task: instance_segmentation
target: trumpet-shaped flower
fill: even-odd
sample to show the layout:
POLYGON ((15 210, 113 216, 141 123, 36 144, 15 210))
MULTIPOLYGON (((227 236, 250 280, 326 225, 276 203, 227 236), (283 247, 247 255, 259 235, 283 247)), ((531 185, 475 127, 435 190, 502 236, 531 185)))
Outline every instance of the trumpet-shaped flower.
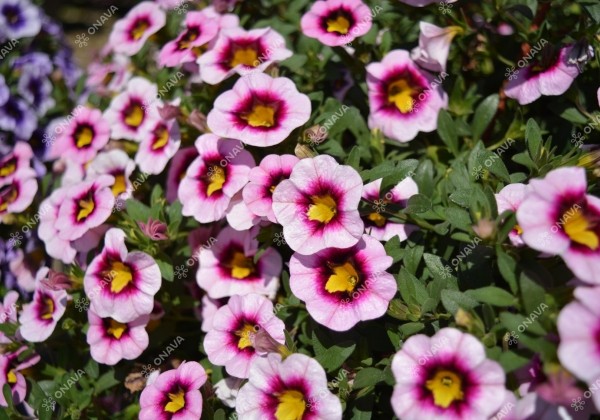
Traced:
POLYGON ((110 35, 109 42, 114 52, 130 56, 137 54, 150 36, 159 31, 166 24, 166 14, 155 2, 145 1, 132 8, 125 17, 116 22, 110 35))

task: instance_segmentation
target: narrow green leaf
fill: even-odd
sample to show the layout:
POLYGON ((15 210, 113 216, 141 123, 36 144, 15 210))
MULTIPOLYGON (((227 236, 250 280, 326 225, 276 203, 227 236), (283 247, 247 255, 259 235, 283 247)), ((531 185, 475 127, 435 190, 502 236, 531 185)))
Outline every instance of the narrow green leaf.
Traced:
POLYGON ((479 140, 481 136, 489 125, 497 111, 499 100, 498 94, 493 94, 484 99, 480 105, 476 109, 471 128, 472 128, 472 135, 474 140, 479 140))

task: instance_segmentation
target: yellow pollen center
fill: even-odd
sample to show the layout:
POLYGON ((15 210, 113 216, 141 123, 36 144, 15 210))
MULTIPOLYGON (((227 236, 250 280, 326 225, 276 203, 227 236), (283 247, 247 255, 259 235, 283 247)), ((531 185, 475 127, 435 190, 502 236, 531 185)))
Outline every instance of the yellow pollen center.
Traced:
POLYGON ((168 130, 162 125, 156 129, 154 133, 155 138, 153 143, 152 146, 152 150, 156 150, 164 148, 164 146, 168 143, 169 139, 169 135, 168 130))
POLYGON ((7 382, 11 384, 13 384, 17 382, 17 377, 13 368, 8 372, 7 377, 7 382))
POLYGON ((379 213, 375 212, 368 214, 368 220, 372 221, 376 226, 381 227, 385 225, 386 223, 386 218, 379 213))
POLYGON ((86 218, 93 212, 95 207, 95 203, 93 197, 88 197, 78 201, 78 207, 77 220, 78 222, 86 218))
POLYGON ((402 114, 407 113, 412 111, 415 102, 413 96, 417 91, 410 86, 406 79, 399 79, 390 84, 387 90, 389 103, 393 103, 402 114))
POLYGON ((194 30, 188 30, 186 33, 179 42, 178 44, 178 48, 181 49, 189 49, 190 47, 191 42, 195 41, 198 37, 198 32, 194 30))
POLYGON ((515 225, 514 230, 516 230, 516 231, 518 235, 522 235, 523 231, 519 224, 515 225))
POLYGON ((0 195, 1 200, 0 201, 0 211, 5 211, 8 207, 8 205, 14 202, 18 197, 18 193, 16 189, 12 185, 7 187, 8 188, 8 192, 0 195))
POLYGON ((54 301, 50 298, 44 298, 43 301, 43 309, 41 317, 43 319, 51 319, 54 313, 55 308, 54 301))
POLYGON ((235 335, 239 337, 238 346, 239 349, 244 349, 248 347, 252 347, 251 335, 256 333, 258 329, 254 326, 249 324, 244 324, 244 326, 239 330, 235 332, 235 335))
POLYGON ((343 292, 352 292, 359 280, 359 276, 355 268, 351 262, 347 262, 341 265, 332 266, 333 274, 331 274, 325 286, 326 291, 330 293, 343 292))
POLYGON ((462 382, 460 377, 453 372, 446 370, 442 370, 437 372, 433 378, 427 381, 425 385, 428 390, 432 392, 434 400, 434 404, 443 408, 447 408, 455 401, 463 400, 464 396, 462 389, 462 382))
POLYGON ((109 323, 111 324, 107 330, 107 333, 112 335, 115 339, 120 339, 121 337, 127 329, 127 324, 124 324, 119 322, 112 319, 110 319, 109 323))
POLYGON ((209 198, 213 193, 221 190, 223 186, 226 181, 225 173, 223 168, 219 166, 212 166, 209 170, 209 181, 206 193, 209 198))
POLYGON ((246 257, 241 251, 236 251, 231 259, 230 263, 231 269, 231 276, 237 279, 243 279, 248 277, 254 272, 255 268, 253 260, 251 257, 246 257))
POLYGON ((169 393, 168 395, 170 402, 165 405, 164 411, 172 413, 176 413, 177 412, 185 407, 185 394, 183 390, 179 389, 177 393, 173 394, 174 393, 169 393))
POLYGON ((77 128, 75 134, 76 146, 81 149, 88 146, 92 143, 93 137, 93 132, 91 128, 86 126, 81 126, 77 128))
POLYGON ((295 390, 286 390, 277 397, 279 401, 275 415, 276 420, 302 420, 306 407, 306 403, 304 399, 304 395, 300 392, 295 390))
POLYGON ((0 167, 0 177, 5 177, 14 173, 16 169, 16 165, 14 161, 15 160, 9 160, 7 163, 0 167))
POLYGON ((569 211, 563 214, 562 220, 564 221, 564 230, 565 232, 573 242, 586 246, 592 250, 597 250, 600 245, 600 241, 598 235, 593 229, 595 228, 595 224, 587 219, 582 210, 580 208, 569 211))
POLYGON ((135 25, 132 30, 131 33, 133 39, 135 40, 139 40, 150 26, 148 22, 144 20, 139 20, 135 25))
POLYGON ((256 67, 258 60, 258 54, 255 48, 248 47, 246 48, 240 48, 234 51, 233 56, 230 62, 230 66, 233 68, 239 65, 244 65, 250 67, 256 67))
POLYGON ((141 106, 136 104, 132 104, 126 109, 125 114, 125 122, 128 126, 133 127, 139 127, 142 123, 144 119, 144 111, 141 106))
POLYGON ((115 180, 113 185, 111 188, 113 195, 116 197, 127 190, 127 188, 125 176, 123 173, 119 173, 121 174, 114 175, 115 180))
POLYGON ((309 220, 316 221, 327 224, 334 218, 337 213, 337 205, 334 199, 329 195, 325 195, 321 196, 312 196, 311 198, 312 204, 309 205, 307 213, 309 220))
POLYGON ((346 18, 338 15, 336 19, 328 19, 326 23, 327 23, 327 32, 336 32, 343 35, 347 34, 350 28, 350 21, 346 18))
POLYGON ((242 119, 246 120, 250 126, 255 127, 265 127, 269 128, 275 126, 275 109, 272 107, 266 105, 256 104, 248 114, 242 116, 242 119))
POLYGON ((110 276, 111 282, 111 291, 114 293, 120 293, 127 285, 133 281, 133 278, 131 270, 129 266, 119 261, 113 261, 111 264, 110 276))

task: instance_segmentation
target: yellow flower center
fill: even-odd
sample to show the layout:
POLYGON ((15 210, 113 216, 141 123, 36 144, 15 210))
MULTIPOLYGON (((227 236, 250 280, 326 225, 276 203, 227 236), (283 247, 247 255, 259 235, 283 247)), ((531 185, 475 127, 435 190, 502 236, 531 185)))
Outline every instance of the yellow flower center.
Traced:
POLYGON ((129 266, 119 261, 114 261, 111 263, 111 267, 109 275, 111 286, 111 291, 114 293, 120 293, 127 285, 133 281, 133 276, 131 270, 129 266))
POLYGON ((133 127, 139 127, 142 123, 144 119, 144 110, 138 103, 134 103, 129 105, 125 112, 125 122, 128 126, 133 127))
POLYGON ((597 250, 600 244, 600 241, 598 235, 594 230, 595 224, 586 218, 584 213, 580 208, 572 209, 564 213, 561 219, 564 221, 564 230, 565 232, 573 242, 586 246, 592 250, 597 250))
POLYGON ((455 401, 459 401, 463 400, 464 396, 462 389, 462 382, 460 377, 454 372, 446 370, 441 370, 436 373, 434 377, 426 382, 426 388, 433 393, 434 400, 434 404, 443 408, 447 408, 455 401))
POLYGON ((55 307, 53 299, 47 297, 43 299, 43 306, 41 318, 44 319, 51 319, 54 313, 55 307))
POLYGON ((10 384, 15 384, 17 381, 17 377, 13 368, 8 372, 7 377, 7 382, 10 384))
POLYGON ((419 92, 410 86, 410 85, 406 79, 398 79, 389 85, 387 90, 389 103, 393 103, 401 113, 405 114, 412 111, 415 102, 412 96, 419 92))
POLYGON ((16 189, 13 185, 8 185, 10 186, 7 186, 8 191, 5 190, 0 193, 0 199, 2 199, 0 202, 0 211, 5 211, 8 207, 8 205, 14 202, 18 197, 18 193, 16 189))
POLYGON ((85 198, 78 201, 78 205, 77 220, 78 222, 86 218, 94 211, 95 207, 95 203, 93 197, 90 195, 85 198))
POLYGON ((127 329, 127 324, 124 324, 119 322, 112 319, 109 320, 110 325, 106 333, 110 334, 117 339, 120 339, 123 334, 127 329))
POLYGON ((150 26, 149 22, 148 21, 144 19, 139 19, 135 24, 131 31, 131 35, 134 40, 139 40, 150 26))
POLYGON ((209 198, 213 193, 221 190, 223 186, 226 181, 225 172, 223 168, 215 165, 209 168, 209 181, 206 193, 209 198))
POLYGON ((164 411, 172 413, 176 413, 185 407, 185 394, 183 390, 179 389, 177 393, 169 393, 168 396, 170 401, 164 406, 164 411))
POLYGON ((302 420, 306 407, 306 403, 304 399, 304 395, 300 392, 295 390, 286 390, 277 397, 279 401, 275 415, 276 420, 302 420))
POLYGON ((197 39, 199 34, 197 28, 192 28, 194 29, 188 29, 185 34, 178 43, 178 49, 182 50, 190 48, 190 44, 197 39))
POLYGON ((337 205, 334 199, 329 195, 323 195, 319 196, 312 196, 311 198, 312 204, 309 205, 307 213, 309 220, 316 221, 327 224, 334 218, 337 213, 337 205))
POLYGON ((368 214, 368 220, 372 221, 376 226, 381 227, 385 225, 387 219, 379 213, 375 212, 368 214))
POLYGON ((246 257, 243 252, 236 251, 230 261, 229 265, 231 268, 231 276, 237 279, 242 279, 246 278, 252 274, 255 269, 254 263, 252 257, 246 257))
POLYGON ((523 231, 521 227, 519 226, 521 225, 516 224, 514 228, 514 231, 515 229, 518 235, 522 235, 523 231))
POLYGON ((333 272, 330 276, 324 288, 330 293, 343 292, 352 292, 359 280, 359 276, 355 268, 352 263, 348 262, 341 265, 332 266, 331 268, 333 272))
POLYGON ((349 32, 350 26, 350 22, 345 16, 339 15, 334 19, 328 19, 326 23, 327 25, 327 32, 336 32, 340 34, 345 35, 349 32))
POLYGON ((113 185, 111 188, 113 195, 116 197, 127 190, 126 179, 124 174, 122 173, 114 175, 115 180, 113 185))
POLYGON ((246 120, 250 126, 255 127, 265 127, 269 128, 275 126, 275 110, 273 107, 260 104, 258 104, 253 106, 252 110, 247 114, 242 116, 242 119, 246 120))
POLYGON ((253 325, 245 323, 242 328, 235 332, 236 337, 237 336, 241 338, 238 341, 238 349, 244 349, 248 347, 252 347, 251 335, 257 333, 257 327, 253 325))
POLYGON ((249 47, 244 48, 239 48, 234 51, 233 56, 230 62, 230 66, 233 68, 239 65, 244 65, 250 67, 256 67, 258 60, 258 54, 255 48, 249 47))
POLYGON ((90 145, 93 139, 94 135, 93 131, 90 127, 86 126, 79 126, 76 130, 74 135, 76 142, 76 146, 81 149, 90 145))
POLYGON ((168 143, 169 139, 169 134, 167 128, 162 125, 160 125, 154 132, 154 141, 152 145, 152 150, 156 150, 164 148, 164 146, 168 143))
POLYGON ((15 172, 16 168, 16 163, 14 157, 13 159, 9 159, 4 165, 0 166, 0 177, 5 177, 15 172))

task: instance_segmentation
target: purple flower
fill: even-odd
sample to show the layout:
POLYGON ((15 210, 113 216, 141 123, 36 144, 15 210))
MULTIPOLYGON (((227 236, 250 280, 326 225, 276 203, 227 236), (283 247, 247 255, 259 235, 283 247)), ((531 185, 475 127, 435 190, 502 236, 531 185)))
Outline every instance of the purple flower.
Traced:
POLYGON ((19 79, 18 87, 20 95, 34 108, 39 116, 44 116, 48 110, 52 108, 56 104, 52 96, 52 85, 49 79, 45 77, 41 77, 37 75, 37 71, 32 72, 25 68, 19 79))
POLYGON ((161 221, 149 218, 147 223, 145 223, 138 221, 138 225, 142 231, 146 236, 154 241, 164 240, 168 239, 166 234, 167 228, 166 224, 162 223, 161 221))
POLYGON ((9 39, 17 39, 36 36, 39 32, 41 28, 40 10, 27 0, 0 0, 0 34, 9 39))
POLYGON ((3 75, 0 74, 0 106, 5 104, 10 96, 10 92, 8 86, 7 86, 3 75))
POLYGON ((11 66, 14 69, 19 69, 19 70, 32 72, 34 69, 38 76, 49 76, 53 70, 53 66, 50 58, 47 54, 39 52, 34 52, 17 57, 12 61, 11 66))
POLYGON ((20 138, 24 139, 28 139, 36 128, 37 126, 37 119, 34 111, 30 109, 26 103, 18 97, 12 96, 0 107, 0 129, 12 132, 20 138))

